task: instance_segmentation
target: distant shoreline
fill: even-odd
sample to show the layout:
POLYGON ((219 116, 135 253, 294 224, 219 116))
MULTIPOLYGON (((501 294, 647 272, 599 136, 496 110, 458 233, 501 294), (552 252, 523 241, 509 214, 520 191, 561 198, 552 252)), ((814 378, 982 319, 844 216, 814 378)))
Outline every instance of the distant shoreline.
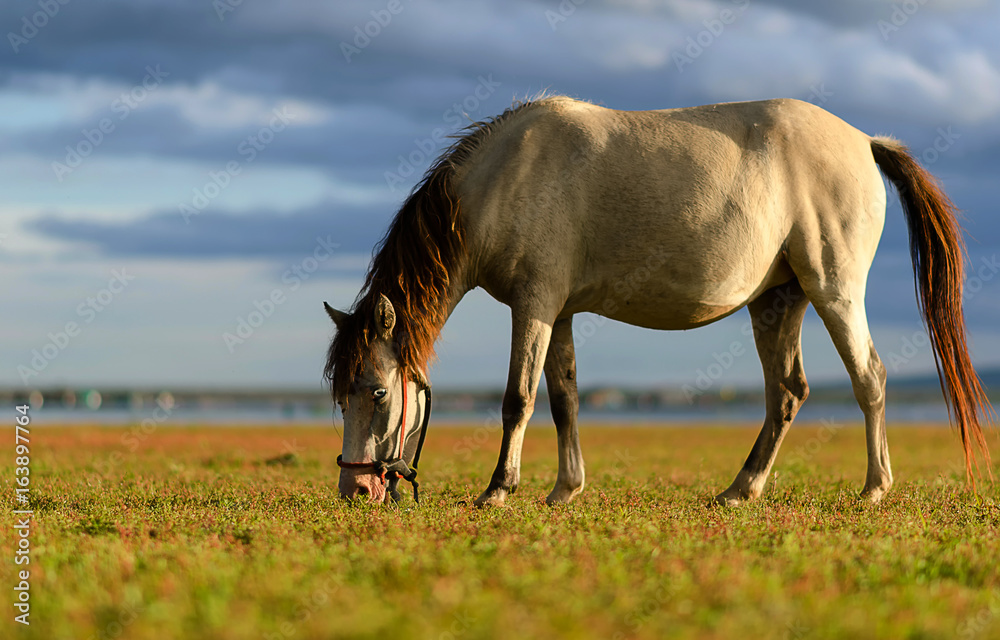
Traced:
MULTIPOLYGON (((763 402, 732 405, 650 410, 581 410, 579 418, 580 425, 636 425, 643 424, 673 427, 688 424, 759 425, 765 416, 763 402)), ((213 409, 179 407, 157 423, 163 426, 192 425, 218 426, 231 425, 262 426, 341 426, 343 419, 328 412, 260 407, 240 410, 228 407, 213 409)), ((37 409, 32 412, 33 423, 40 425, 127 425, 140 423, 151 418, 154 408, 132 410, 121 408, 96 409, 55 407, 37 409)), ((807 401, 796 418, 796 424, 851 424, 864 422, 858 407, 840 403, 811 403, 807 401)), ((933 404, 887 404, 888 424, 948 424, 948 416, 944 402, 933 404)), ((498 403, 494 409, 465 411, 435 411, 430 425, 453 426, 458 425, 489 426, 497 421, 498 403)), ((546 402, 539 402, 530 424, 552 425, 546 402)))

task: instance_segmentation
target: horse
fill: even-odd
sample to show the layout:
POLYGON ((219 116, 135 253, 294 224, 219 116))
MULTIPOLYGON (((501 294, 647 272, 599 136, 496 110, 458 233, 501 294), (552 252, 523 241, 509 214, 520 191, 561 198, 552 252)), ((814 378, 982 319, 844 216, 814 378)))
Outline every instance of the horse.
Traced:
POLYGON ((979 420, 993 413, 969 357, 962 305, 964 246, 955 208, 938 183, 896 138, 869 136, 818 106, 788 98, 650 111, 617 111, 563 96, 549 96, 514 104, 501 114, 469 125, 433 163, 399 209, 375 251, 362 288, 349 313, 323 305, 336 327, 323 372, 345 421, 338 490, 344 498, 397 499, 399 479, 414 480, 430 410, 427 366, 442 327, 467 292, 479 286, 511 309, 512 329, 508 378, 502 402, 502 439, 497 467, 475 505, 501 505, 518 488, 523 438, 543 371, 558 441, 558 475, 546 503, 567 503, 583 490, 585 474, 577 423, 579 405, 572 322, 575 314, 589 312, 629 324, 660 330, 686 330, 709 324, 748 306, 764 376, 765 418, 755 443, 731 485, 714 500, 732 506, 760 496, 785 434, 810 391, 803 369, 800 335, 805 311, 811 303, 827 329, 846 368, 865 421, 868 466, 861 498, 877 503, 893 485, 885 423, 886 370, 871 340, 865 309, 866 279, 885 223, 886 177, 899 194, 908 228, 916 291, 951 418, 961 437, 967 475, 975 489, 976 449, 989 467, 989 452, 979 420))

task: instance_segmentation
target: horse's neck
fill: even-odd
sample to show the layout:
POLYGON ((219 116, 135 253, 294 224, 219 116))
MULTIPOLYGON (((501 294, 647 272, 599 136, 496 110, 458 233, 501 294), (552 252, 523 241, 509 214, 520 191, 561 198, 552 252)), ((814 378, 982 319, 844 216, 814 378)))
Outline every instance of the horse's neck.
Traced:
POLYGON ((445 299, 446 308, 445 321, 449 318, 463 298, 475 285, 469 285, 467 281, 467 270, 463 264, 463 267, 449 277, 449 282, 445 299))

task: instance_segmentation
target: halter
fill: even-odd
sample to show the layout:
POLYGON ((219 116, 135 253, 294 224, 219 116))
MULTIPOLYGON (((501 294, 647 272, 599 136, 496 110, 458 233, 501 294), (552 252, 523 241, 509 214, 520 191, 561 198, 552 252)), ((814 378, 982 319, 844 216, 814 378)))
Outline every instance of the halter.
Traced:
POLYGON ((367 468, 371 469, 370 473, 378 476, 384 486, 387 478, 391 480, 405 479, 412 484, 414 501, 419 504, 418 484, 416 480, 418 463, 425 438, 431 410, 432 395, 430 385, 424 386, 418 391, 425 391, 425 404, 420 433, 414 460, 411 466, 407 466, 404 457, 406 426, 406 416, 408 405, 408 379, 404 370, 401 381, 403 400, 399 429, 400 435, 396 458, 387 461, 377 460, 370 462, 344 462, 342 454, 337 456, 337 463, 340 468, 358 469, 367 468))

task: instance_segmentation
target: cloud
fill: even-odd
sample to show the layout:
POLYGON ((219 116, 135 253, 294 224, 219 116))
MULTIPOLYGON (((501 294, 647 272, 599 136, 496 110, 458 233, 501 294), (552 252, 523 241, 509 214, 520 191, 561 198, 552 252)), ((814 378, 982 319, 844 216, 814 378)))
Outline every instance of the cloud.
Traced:
POLYGON ((51 215, 42 216, 26 224, 29 230, 59 240, 88 245, 105 257, 162 257, 174 259, 246 257, 284 258, 312 252, 319 238, 339 246, 338 251, 345 254, 369 253, 387 225, 390 212, 380 209, 349 208, 329 206, 319 206, 286 214, 277 214, 272 211, 261 211, 236 214, 208 211, 192 216, 187 223, 178 212, 160 212, 134 220, 109 220, 68 219, 51 215))
MULTIPOLYGON (((390 19, 372 17, 384 4, 292 0, 280 3, 242 3, 220 16, 206 0, 110 0, 98 3, 69 2, 14 53, 0 58, 0 194, 0 229, 6 236, 0 268, 37 258, 57 272, 68 264, 157 261, 158 268, 183 274, 171 281, 170 296, 184 301, 193 265, 250 260, 276 268, 296 262, 326 236, 342 246, 343 255, 325 265, 324 288, 338 280, 337 299, 350 300, 367 257, 405 194, 443 145, 426 141, 503 110, 512 100, 545 88, 620 109, 649 109, 782 96, 813 100, 867 133, 892 133, 912 146, 966 214, 974 262, 1000 253, 1000 219, 994 215, 995 177, 1000 171, 1000 5, 973 0, 931 1, 908 13, 900 0, 813 2, 782 0, 590 0, 582 4, 524 0, 406 2, 390 19), (170 74, 121 120, 80 168, 60 182, 50 168, 105 118, 118 118, 114 100, 133 90, 156 65, 170 74), (245 168, 224 194, 186 224, 175 208, 232 160, 245 168), (238 147, 266 126, 275 108, 298 114, 249 164, 238 147), (499 84, 488 96, 471 100, 484 76, 499 84), (942 129, 959 134, 944 152, 934 148, 942 129), (746 6, 736 19, 722 23, 723 11, 746 6), (387 172, 408 173, 390 189, 387 172), (692 61, 679 69, 678 56, 691 54, 692 61), (346 57, 344 44, 359 48, 346 57)), ((885 232, 869 281, 869 316, 889 335, 918 326, 904 220, 892 195, 885 232)), ((660 361, 637 368, 634 357, 614 360, 622 343, 643 345, 649 335, 610 328, 586 368, 620 378, 635 370, 640 381, 659 371, 660 361)), ((464 381, 480 364, 472 347, 481 339, 483 319, 497 309, 473 299, 465 327, 456 329, 455 367, 441 379, 464 381)), ((981 336, 997 320, 993 279, 969 303, 969 322, 981 336)), ((728 331, 721 328, 660 342, 686 358, 728 331)), ((0 4, 0 21, 16 34, 39 6, 34 2, 0 4)), ((227 323, 256 296, 257 276, 243 276, 240 293, 225 300, 227 323)), ((171 346, 194 340, 217 341, 218 331, 173 332, 171 346)), ((508 340, 500 336, 488 349, 502 380, 508 340)), ((59 301, 63 291, 54 285, 30 283, 30 290, 59 301)), ((672 364, 659 380, 684 380, 684 364, 672 364)), ((311 346, 283 364, 285 372, 301 368, 311 346)), ((215 377, 233 373, 223 364, 201 359, 215 377)), ((218 285, 210 281, 202 302, 216 301, 218 285)), ((143 305, 136 306, 135 326, 148 324, 143 305)), ((324 336, 329 329, 320 313, 313 329, 324 336)), ((261 360, 255 381, 273 375, 261 360)), ((823 370, 843 370, 827 353, 823 370)), ((117 364, 132 358, 124 342, 117 364)), ((310 315, 317 306, 313 299, 300 302, 310 315)), ((300 329, 288 326, 282 342, 300 329)), ((179 380, 189 368, 175 364, 179 380)), ((226 280, 226 270, 206 271, 226 280)), ((279 359, 277 346, 265 360, 279 359)))
MULTIPOLYGON (((400 138, 399 124, 409 124, 415 132, 439 124, 442 108, 471 91, 476 76, 491 72, 503 85, 497 100, 475 118, 499 111, 512 97, 547 87, 621 108, 657 108, 723 100, 806 95, 812 83, 824 82, 835 91, 841 109, 878 114, 883 121, 900 115, 927 124, 937 120, 985 122, 1000 111, 1000 54, 986 31, 970 41, 964 29, 996 21, 998 8, 967 2, 931 3, 923 7, 887 41, 880 36, 875 21, 892 14, 891 2, 795 3, 788 1, 754 2, 718 35, 711 34, 705 52, 681 74, 673 58, 726 10, 734 11, 733 2, 597 2, 580 5, 553 29, 545 15, 553 6, 536 2, 456 4, 447 1, 408 4, 374 35, 358 55, 346 62, 340 43, 352 44, 373 19, 370 6, 295 1, 276 6, 243 2, 221 22, 207 2, 186 2, 102 3, 96 6, 70 5, 6 66, 10 84, 27 74, 56 74, 78 78, 84 105, 94 97, 93 83, 130 87, 140 78, 146 65, 160 65, 171 73, 170 84, 153 104, 163 106, 173 98, 181 120, 225 131, 277 99, 297 101, 325 113, 378 108, 389 113, 383 127, 354 112, 346 120, 353 129, 400 138)), ((173 139, 169 118, 164 118, 163 136, 150 136, 152 144, 173 139)), ((9 24, 19 21, 18 7, 5 6, 9 24)))
MULTIPOLYGON (((891 19, 893 11, 897 6, 903 12, 903 5, 906 4, 906 14, 912 13, 910 7, 916 4, 916 0, 911 3, 904 3, 900 0, 841 0, 837 2, 803 2, 796 0, 756 0, 761 3, 779 7, 791 13, 816 19, 838 28, 846 28, 871 27, 881 20, 891 19)), ((923 0, 918 6, 936 14, 937 19, 941 18, 940 14, 949 14, 983 7, 985 3, 981 0, 938 0, 930 2, 923 0)))

